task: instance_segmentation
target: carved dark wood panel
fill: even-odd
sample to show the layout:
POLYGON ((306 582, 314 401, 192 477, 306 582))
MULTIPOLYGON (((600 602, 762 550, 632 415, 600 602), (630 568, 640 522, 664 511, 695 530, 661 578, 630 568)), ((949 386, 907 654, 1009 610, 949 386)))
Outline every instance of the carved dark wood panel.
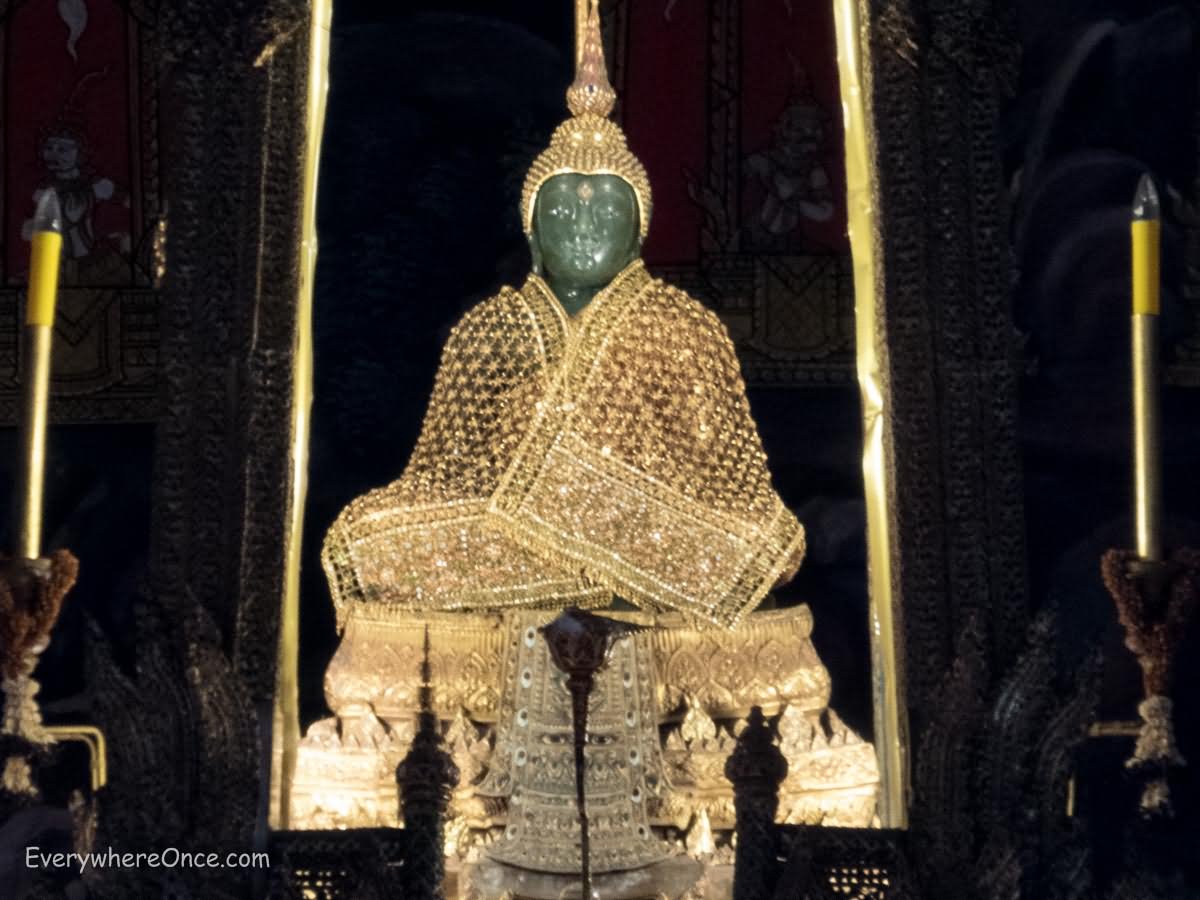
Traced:
POLYGON ((1016 441, 1016 340, 1007 303, 1011 268, 1004 236, 1005 202, 995 138, 998 106, 1012 86, 1015 38, 1000 26, 990 5, 902 1, 861 5, 870 27, 883 272, 882 323, 891 414, 888 452, 895 490, 893 513, 898 530, 897 589, 905 622, 909 708, 918 732, 937 680, 948 665, 954 636, 974 617, 986 622, 988 656, 1008 661, 1021 640, 1025 620, 1024 551, 1020 472, 1016 441))
MULTIPOLYGON (((176 0, 159 7, 157 51, 164 96, 164 189, 171 215, 161 305, 163 401, 153 475, 154 528, 146 609, 150 624, 138 630, 136 673, 120 673, 97 634, 92 688, 97 722, 111 736, 109 768, 115 774, 102 799, 101 832, 113 846, 143 850, 158 842, 201 848, 265 849, 266 778, 284 561, 284 528, 290 495, 291 401, 296 329, 301 185, 306 109, 309 8, 303 0, 245 1, 216 4, 176 0), (175 824, 157 836, 146 829, 158 821, 175 824)), ((266 872, 177 872, 170 896, 261 896, 266 889, 266 872)), ((135 896, 133 882, 118 876, 97 886, 101 896, 135 896)))

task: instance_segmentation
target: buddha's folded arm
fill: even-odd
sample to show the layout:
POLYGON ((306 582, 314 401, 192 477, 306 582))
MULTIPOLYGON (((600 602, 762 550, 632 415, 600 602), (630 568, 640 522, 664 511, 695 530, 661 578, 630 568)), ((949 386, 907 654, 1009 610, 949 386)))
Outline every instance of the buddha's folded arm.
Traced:
POLYGON ((793 570, 803 552, 803 529, 774 492, 733 347, 721 321, 691 297, 648 276, 637 263, 585 310, 534 420, 487 507, 505 534, 566 570, 581 567, 590 580, 651 611, 673 609, 730 627, 757 605, 782 574, 793 570))
POLYGON ((355 602, 412 610, 489 609, 574 602, 589 606, 608 601, 606 591, 587 585, 578 572, 558 568, 496 529, 485 511, 486 503, 527 429, 544 386, 547 371, 556 361, 563 343, 544 339, 556 323, 540 321, 546 310, 532 308, 519 293, 507 289, 468 312, 447 341, 420 436, 401 478, 358 498, 344 509, 326 536, 322 557, 341 628, 355 602))

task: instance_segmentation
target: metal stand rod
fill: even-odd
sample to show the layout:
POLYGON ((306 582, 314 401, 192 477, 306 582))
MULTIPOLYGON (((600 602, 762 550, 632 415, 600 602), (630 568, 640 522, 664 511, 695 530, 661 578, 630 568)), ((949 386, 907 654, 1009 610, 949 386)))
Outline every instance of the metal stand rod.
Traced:
POLYGON ((572 701, 575 774, 577 802, 581 832, 581 867, 582 897, 586 900, 592 899, 591 886, 589 824, 585 803, 585 749, 587 736, 588 704, 594 681, 591 674, 583 675, 572 675, 567 679, 572 701))

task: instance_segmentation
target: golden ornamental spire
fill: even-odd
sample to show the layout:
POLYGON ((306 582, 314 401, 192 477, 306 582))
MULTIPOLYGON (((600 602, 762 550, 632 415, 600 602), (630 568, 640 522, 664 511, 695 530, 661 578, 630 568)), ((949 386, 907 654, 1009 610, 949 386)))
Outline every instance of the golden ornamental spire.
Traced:
POLYGON ((604 57, 597 0, 590 0, 576 71, 576 78, 567 91, 567 104, 571 115, 552 135, 549 147, 536 158, 526 177, 521 197, 521 215, 525 233, 532 236, 534 205, 538 191, 547 180, 559 174, 612 175, 622 178, 633 190, 638 204, 640 236, 644 239, 648 232, 651 209, 650 185, 644 167, 628 148, 626 138, 619 125, 608 118, 615 105, 616 93, 609 81, 604 57))
POLYGON ((567 105, 573 116, 592 114, 607 118, 615 107, 616 93, 609 81, 604 57, 597 0, 589 2, 589 10, 575 80, 567 90, 567 105))

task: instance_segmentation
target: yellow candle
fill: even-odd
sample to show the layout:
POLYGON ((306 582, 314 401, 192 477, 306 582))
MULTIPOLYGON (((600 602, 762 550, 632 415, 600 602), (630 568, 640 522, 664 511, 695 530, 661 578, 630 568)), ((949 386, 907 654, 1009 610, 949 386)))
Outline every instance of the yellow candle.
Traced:
POLYGON ((1138 185, 1132 209, 1131 234, 1132 246, 1132 315, 1131 319, 1133 394, 1134 490, 1134 512, 1137 553, 1143 560, 1162 560, 1163 549, 1161 541, 1161 478, 1158 397, 1158 333, 1160 265, 1160 214, 1157 193, 1149 176, 1143 176, 1138 185))
POLYGON ((42 523, 42 506, 46 452, 51 346, 62 239, 62 219, 60 206, 54 190, 47 190, 41 196, 34 216, 22 373, 24 393, 20 425, 22 454, 17 488, 16 533, 15 554, 20 557, 37 558, 40 554, 42 523))
POLYGON ((1131 223, 1132 251, 1132 284, 1133 314, 1160 315, 1160 221, 1155 210, 1155 218, 1138 219, 1135 206, 1135 217, 1131 223))
POLYGON ((26 325, 53 325, 62 242, 62 234, 51 230, 44 230, 33 233, 26 319, 26 325))

